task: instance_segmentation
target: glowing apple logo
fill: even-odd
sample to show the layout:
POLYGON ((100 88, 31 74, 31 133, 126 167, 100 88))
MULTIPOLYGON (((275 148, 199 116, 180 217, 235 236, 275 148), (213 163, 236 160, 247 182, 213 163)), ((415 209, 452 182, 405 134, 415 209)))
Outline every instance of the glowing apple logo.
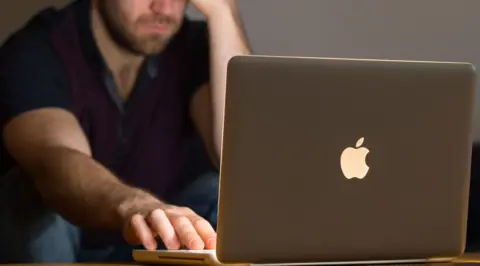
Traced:
POLYGON ((369 170, 369 166, 367 165, 366 158, 370 150, 364 147, 360 147, 364 144, 364 138, 362 137, 356 143, 355 147, 349 147, 344 150, 341 155, 340 162, 341 169, 346 179, 351 179, 355 178, 362 179, 366 176, 369 170))

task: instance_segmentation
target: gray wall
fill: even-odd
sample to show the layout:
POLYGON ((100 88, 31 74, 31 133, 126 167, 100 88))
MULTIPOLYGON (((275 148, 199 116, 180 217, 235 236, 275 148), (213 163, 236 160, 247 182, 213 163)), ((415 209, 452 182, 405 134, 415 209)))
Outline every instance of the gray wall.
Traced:
MULTIPOLYGON (((237 0, 243 15, 249 37, 257 53, 271 55, 316 56, 393 59, 467 61, 480 66, 480 0, 237 0)), ((0 27, 0 40, 13 28, 15 28, 43 3, 62 4, 68 0, 1 1, 0 16, 2 20, 0 27)), ((480 141, 480 108, 477 109, 476 138, 480 141)), ((195 17, 202 17, 192 9, 188 12, 195 17)), ((477 105, 480 105, 480 92, 477 98, 477 105)))
MULTIPOLYGON (((480 0, 238 0, 243 14, 248 34, 256 53, 271 55, 370 58, 387 59, 465 61, 475 63, 480 71, 480 0)), ((475 133, 476 139, 480 141, 480 108, 477 108, 475 133)), ((480 92, 477 97, 477 106, 480 106, 480 92)))

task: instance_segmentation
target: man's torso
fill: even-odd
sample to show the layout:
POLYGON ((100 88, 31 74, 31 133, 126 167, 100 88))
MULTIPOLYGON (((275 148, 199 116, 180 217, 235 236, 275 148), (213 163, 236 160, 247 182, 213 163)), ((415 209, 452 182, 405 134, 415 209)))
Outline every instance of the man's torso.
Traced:
MULTIPOLYGON (((45 107, 55 107, 67 109, 76 116, 90 144, 94 158, 128 183, 150 190, 162 198, 167 197, 178 188, 184 167, 187 140, 193 129, 189 116, 189 103, 196 89, 202 84, 208 81, 208 38, 206 24, 185 20, 182 29, 161 54, 146 59, 140 70, 131 94, 127 100, 122 99, 113 77, 102 58, 94 39, 90 23, 90 1, 82 0, 73 3, 61 10, 45 10, 31 20, 5 43, 0 50, 0 58, 5 62, 1 66, 1 79, 6 87, 2 89, 0 102, 3 110, 1 119, 2 127, 13 117, 27 111, 45 107)), ((2 161, 2 172, 6 172, 17 164, 4 150, 2 161)))

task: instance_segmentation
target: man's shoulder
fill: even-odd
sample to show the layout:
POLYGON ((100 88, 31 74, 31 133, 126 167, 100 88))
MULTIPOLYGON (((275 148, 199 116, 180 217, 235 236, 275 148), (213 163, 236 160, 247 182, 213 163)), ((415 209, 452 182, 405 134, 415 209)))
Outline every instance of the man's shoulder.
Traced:
POLYGON ((188 89, 189 98, 202 84, 208 83, 210 76, 210 48, 208 28, 207 22, 199 20, 193 20, 185 19, 182 28, 176 41, 179 41, 181 46, 186 69, 189 76, 188 78, 189 82, 188 89))
POLYGON ((206 21, 204 20, 195 20, 186 18, 186 23, 189 27, 192 32, 200 32, 208 30, 208 25, 206 21))
POLYGON ((196 57, 200 54, 208 53, 209 42, 208 27, 207 22, 200 20, 191 20, 186 18, 183 23, 181 28, 179 32, 173 41, 171 45, 175 46, 180 45, 183 49, 182 51, 187 54, 189 58, 196 57))
POLYGON ((71 12, 71 7, 67 7, 59 9, 53 7, 49 7, 39 11, 30 18, 21 28, 11 35, 11 39, 20 36, 24 37, 28 36, 37 37, 47 37, 52 31, 54 29, 66 23, 67 19, 71 12))
POLYGON ((208 36, 208 25, 206 21, 200 20, 194 20, 186 19, 184 23, 184 25, 182 29, 183 33, 189 41, 198 42, 201 38, 204 42, 204 38, 208 36))
POLYGON ((0 47, 0 58, 5 61, 10 61, 9 58, 16 60, 20 57, 44 57, 47 55, 53 55, 53 47, 51 41, 51 36, 53 31, 67 22, 67 18, 71 15, 72 9, 71 5, 61 9, 58 9, 51 7, 44 9, 35 14, 21 27, 7 37, 0 47))
POLYGON ((43 106, 60 105, 56 102, 64 102, 67 97, 63 95, 69 93, 68 79, 63 64, 54 47, 50 37, 52 30, 59 26, 59 24, 65 14, 65 10, 44 9, 35 15, 18 30, 12 34, 0 47, 0 83, 2 87, 0 91, 0 125, 12 117, 25 111, 35 109, 43 106))

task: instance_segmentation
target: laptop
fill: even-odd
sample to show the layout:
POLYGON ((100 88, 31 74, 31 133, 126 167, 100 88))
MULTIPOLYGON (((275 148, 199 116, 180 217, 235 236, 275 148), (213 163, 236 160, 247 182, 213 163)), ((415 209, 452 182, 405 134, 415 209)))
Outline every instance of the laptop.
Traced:
POLYGON ((223 146, 221 160, 217 251, 133 251, 138 262, 171 263, 179 258, 194 257, 205 263, 230 264, 295 264, 316 263, 331 264, 448 262, 463 254, 465 247, 476 80, 474 67, 467 63, 319 58, 302 58, 263 56, 237 56, 230 61, 228 67, 223 146))

